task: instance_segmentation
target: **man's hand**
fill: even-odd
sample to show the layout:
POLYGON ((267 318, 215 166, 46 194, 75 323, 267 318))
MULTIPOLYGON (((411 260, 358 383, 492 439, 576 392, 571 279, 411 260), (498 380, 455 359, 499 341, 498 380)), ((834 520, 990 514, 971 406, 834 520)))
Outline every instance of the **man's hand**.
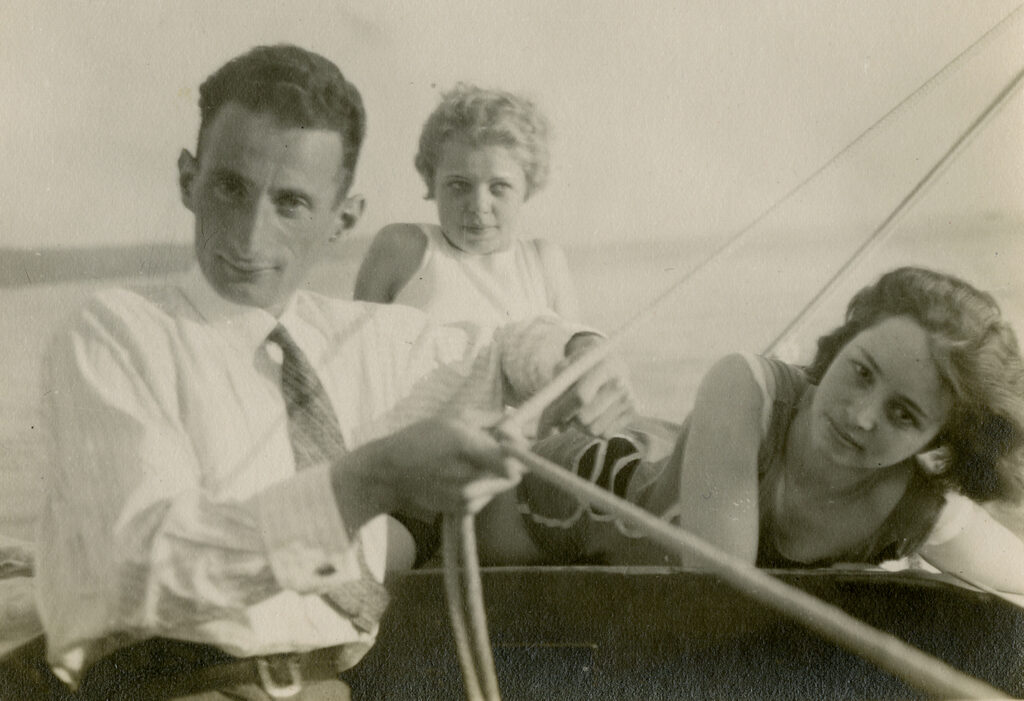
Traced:
MULTIPOLYGON (((548 406, 542 414, 537 434, 542 438, 556 428, 563 427, 573 422, 595 436, 608 437, 626 427, 636 417, 632 390, 625 364, 617 359, 608 357, 604 359, 588 371, 568 390, 548 406)), ((576 334, 566 346, 566 357, 555 368, 556 375, 581 356, 595 346, 605 342, 603 338, 594 334, 576 334)))
POLYGON ((497 443, 488 433, 464 420, 435 418, 419 422, 386 437, 365 445, 334 465, 331 477, 336 499, 350 529, 380 513, 402 511, 431 520, 436 513, 477 513, 495 496, 518 483, 523 468, 514 460, 506 457, 497 443))

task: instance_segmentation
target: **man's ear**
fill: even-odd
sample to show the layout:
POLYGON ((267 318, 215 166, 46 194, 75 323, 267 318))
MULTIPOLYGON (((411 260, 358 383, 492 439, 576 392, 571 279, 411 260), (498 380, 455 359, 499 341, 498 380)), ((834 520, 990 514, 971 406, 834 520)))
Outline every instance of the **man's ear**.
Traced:
POLYGON ((193 212, 192 197, 192 188, 194 180, 198 171, 198 160, 189 152, 185 149, 182 149, 177 162, 179 188, 182 201, 186 208, 193 212))
POLYGON ((365 210, 365 197, 361 195, 357 194, 349 196, 341 203, 338 213, 338 225, 336 230, 329 240, 333 241, 337 240, 345 231, 353 228, 365 210))

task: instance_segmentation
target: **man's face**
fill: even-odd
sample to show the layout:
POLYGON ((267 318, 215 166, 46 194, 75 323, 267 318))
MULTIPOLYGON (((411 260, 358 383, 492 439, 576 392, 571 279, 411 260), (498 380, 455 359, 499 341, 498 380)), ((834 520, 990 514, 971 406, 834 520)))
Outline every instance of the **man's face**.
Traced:
POLYGON ((283 126, 272 115, 254 112, 236 103, 224 104, 203 133, 199 159, 183 150, 178 165, 184 205, 195 214, 195 250, 200 268, 211 286, 223 297, 235 303, 259 307, 278 316, 328 244, 354 223, 362 209, 362 199, 341 197, 343 141, 339 132, 283 126))

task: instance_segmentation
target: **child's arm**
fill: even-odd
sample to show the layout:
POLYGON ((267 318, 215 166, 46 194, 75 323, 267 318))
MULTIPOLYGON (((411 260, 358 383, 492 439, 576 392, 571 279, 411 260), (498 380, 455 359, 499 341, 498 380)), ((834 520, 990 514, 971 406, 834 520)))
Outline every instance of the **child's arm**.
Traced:
POLYGON ((922 557, 939 569, 1000 591, 1024 595, 1024 541, 986 512, 980 505, 974 504, 965 524, 958 534, 942 543, 923 546, 920 551, 922 557))
POLYGON ((553 310, 564 319, 573 320, 579 319, 579 305, 575 287, 572 281, 565 253, 561 247, 555 243, 542 239, 536 239, 537 251, 544 269, 547 289, 551 297, 551 305, 553 310))
POLYGON ((357 276, 354 295, 355 300, 383 303, 391 303, 419 267, 423 259, 427 244, 426 238, 416 225, 400 223, 387 225, 377 233, 364 259, 357 276))

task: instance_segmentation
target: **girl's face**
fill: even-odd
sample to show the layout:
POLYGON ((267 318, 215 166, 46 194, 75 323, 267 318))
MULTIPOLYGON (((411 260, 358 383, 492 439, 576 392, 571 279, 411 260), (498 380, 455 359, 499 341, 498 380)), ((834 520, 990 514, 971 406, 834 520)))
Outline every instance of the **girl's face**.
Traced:
POLYGON ((483 255, 508 249, 514 239, 519 211, 526 198, 526 180, 524 171, 510 149, 497 145, 474 146, 456 137, 446 142, 441 149, 441 156, 435 175, 434 190, 441 228, 449 242, 457 248, 468 253, 483 255))
POLYGON ((839 464, 860 469, 875 469, 891 466, 921 451, 937 435, 948 419, 953 403, 953 395, 941 376, 930 354, 928 333, 915 321, 905 315, 888 318, 862 331, 843 348, 830 365, 814 394, 811 407, 811 439, 816 447, 839 464))

